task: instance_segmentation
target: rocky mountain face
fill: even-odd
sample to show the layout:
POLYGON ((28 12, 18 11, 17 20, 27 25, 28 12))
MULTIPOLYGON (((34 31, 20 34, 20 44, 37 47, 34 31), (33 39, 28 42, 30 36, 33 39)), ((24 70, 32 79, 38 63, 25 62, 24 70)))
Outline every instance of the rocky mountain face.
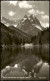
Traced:
POLYGON ((39 35, 38 34, 39 31, 40 33, 43 29, 43 28, 40 23, 38 19, 34 16, 32 15, 28 15, 30 16, 25 15, 24 18, 21 19, 17 26, 19 29, 31 36, 39 35))

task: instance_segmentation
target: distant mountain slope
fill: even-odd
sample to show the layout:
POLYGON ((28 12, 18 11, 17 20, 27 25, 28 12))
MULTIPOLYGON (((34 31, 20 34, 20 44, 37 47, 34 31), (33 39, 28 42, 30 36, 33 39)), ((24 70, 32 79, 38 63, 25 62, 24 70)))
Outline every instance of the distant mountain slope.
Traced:
POLYGON ((23 19, 21 19, 19 24, 17 26, 18 28, 29 35, 33 36, 38 35, 38 32, 40 32, 44 29, 43 28, 40 23, 38 19, 34 16, 32 15, 28 15, 30 16, 25 15, 23 19))
POLYGON ((12 26, 9 26, 10 29, 15 31, 16 33, 19 32, 17 33, 21 35, 25 38, 26 37, 30 38, 30 35, 29 35, 17 28, 11 25, 12 26))
POLYGON ((14 44, 12 43, 17 44, 23 43, 22 42, 22 41, 26 42, 30 42, 31 40, 31 38, 26 34, 22 32, 16 28, 12 26, 10 27, 6 27, 2 22, 1 24, 1 43, 4 44, 14 44))

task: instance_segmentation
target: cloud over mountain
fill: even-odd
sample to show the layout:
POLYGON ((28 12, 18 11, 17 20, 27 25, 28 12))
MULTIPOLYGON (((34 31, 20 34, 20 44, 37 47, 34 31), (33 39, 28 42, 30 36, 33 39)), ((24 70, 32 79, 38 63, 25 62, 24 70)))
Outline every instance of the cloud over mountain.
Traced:
POLYGON ((11 16, 14 16, 16 13, 12 11, 11 10, 8 14, 11 16))
MULTIPOLYGON (((49 25, 49 1, 26 1, 22 0, 24 1, 20 1, 16 0, 18 1, 14 0, 16 1, 1 1, 1 17, 5 17, 7 19, 12 20, 16 21, 14 20, 19 20, 23 18, 25 14, 26 15, 33 14, 40 20, 38 21, 42 21, 42 23, 44 23, 45 27, 47 24, 48 23, 49 25), (45 24, 46 24, 46 25, 45 25, 45 24)), ((42 24, 40 24, 42 25, 44 24, 42 24)), ((15 23, 15 25, 16 25, 16 24, 15 23)))
POLYGON ((26 8, 27 9, 32 8, 32 5, 28 4, 27 1, 22 1, 18 3, 19 7, 22 8, 26 8))
POLYGON ((27 11, 29 12, 27 13, 37 15, 39 14, 41 15, 45 14, 44 11, 37 10, 33 9, 31 9, 27 11))
POLYGON ((9 1, 10 5, 12 5, 16 6, 18 1, 9 1))
POLYGON ((41 18, 44 19, 48 19, 49 21, 49 16, 47 15, 42 15, 41 18))
POLYGON ((45 22, 47 23, 40 21, 41 24, 44 28, 49 27, 49 23, 45 22))

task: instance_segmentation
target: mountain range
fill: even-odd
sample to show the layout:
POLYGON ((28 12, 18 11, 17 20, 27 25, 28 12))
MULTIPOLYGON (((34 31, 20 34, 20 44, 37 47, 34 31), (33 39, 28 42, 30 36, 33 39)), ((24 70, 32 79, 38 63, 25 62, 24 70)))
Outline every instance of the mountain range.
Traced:
POLYGON ((22 19, 14 21, 15 20, 11 20, 4 18, 6 17, 2 17, 2 23, 4 23, 4 24, 9 26, 13 25, 13 26, 18 28, 20 30, 31 36, 39 35, 37 34, 45 29, 45 28, 41 26, 40 21, 33 15, 25 15, 22 19))
POLYGON ((21 19, 19 24, 17 26, 18 28, 26 33, 31 36, 39 35, 37 34, 45 29, 41 26, 41 25, 39 21, 36 17, 32 15, 27 15, 29 16, 25 15, 24 18, 21 19))

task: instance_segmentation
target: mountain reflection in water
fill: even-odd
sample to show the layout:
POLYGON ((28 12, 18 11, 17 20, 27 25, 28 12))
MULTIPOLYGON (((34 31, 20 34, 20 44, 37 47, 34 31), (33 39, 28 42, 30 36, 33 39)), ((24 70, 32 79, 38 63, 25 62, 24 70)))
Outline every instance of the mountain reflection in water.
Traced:
POLYGON ((4 69, 1 70, 1 76, 3 79, 3 75, 5 77, 26 77, 34 79, 34 78, 39 79, 43 78, 46 79, 47 78, 48 80, 49 76, 49 71, 48 56, 49 56, 48 53, 49 55, 48 48, 47 46, 47 50, 44 51, 45 48, 44 48, 40 46, 32 46, 31 44, 31 47, 27 48, 28 46, 25 45, 25 47, 19 47, 15 48, 17 47, 13 48, 12 47, 10 48, 2 49, 2 54, 5 55, 3 54, 7 55, 6 54, 10 56, 9 59, 8 57, 4 57, 8 59, 6 59, 5 60, 5 61, 2 61, 2 68, 4 66, 4 69), (12 58, 12 61, 10 62, 8 62, 11 58, 12 58), (7 61, 7 65, 6 63, 6 60, 8 60, 7 61), (3 65, 4 63, 5 65, 3 65))

